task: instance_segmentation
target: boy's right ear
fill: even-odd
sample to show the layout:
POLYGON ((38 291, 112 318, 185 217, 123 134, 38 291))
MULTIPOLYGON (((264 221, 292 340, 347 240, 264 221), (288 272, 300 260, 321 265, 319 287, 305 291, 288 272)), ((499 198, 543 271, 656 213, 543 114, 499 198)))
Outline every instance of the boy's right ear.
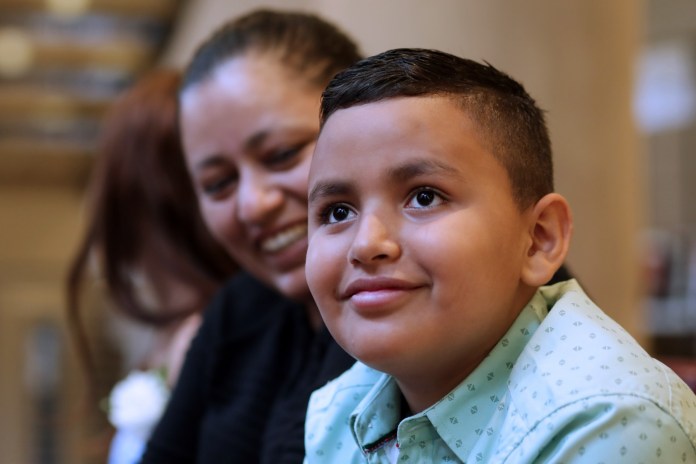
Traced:
POLYGON ((568 202, 564 197, 556 193, 550 193, 541 198, 532 208, 531 214, 530 235, 531 239, 526 261, 521 276, 524 283, 533 287, 538 287, 546 284, 565 261, 568 251, 573 227, 572 216, 568 202))

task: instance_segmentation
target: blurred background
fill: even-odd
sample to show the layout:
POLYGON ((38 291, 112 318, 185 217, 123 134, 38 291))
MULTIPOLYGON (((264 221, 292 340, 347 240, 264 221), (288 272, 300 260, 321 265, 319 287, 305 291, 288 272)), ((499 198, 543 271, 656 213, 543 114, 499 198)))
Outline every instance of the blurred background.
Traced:
MULTIPOLYGON (((546 111, 555 151, 557 190, 569 198, 577 224, 568 265, 598 304, 640 340, 653 354, 677 365, 685 377, 696 354, 696 89, 696 3, 691 0, 567 0, 490 1, 462 0, 291 0, 270 2, 234 0, 0 0, 0 463, 103 463, 110 430, 98 404, 84 402, 85 385, 65 323, 64 282, 66 267, 82 231, 86 181, 92 165, 101 119, 113 98, 143 72, 155 65, 183 66, 197 44, 225 19, 258 6, 297 8, 316 12, 334 21, 355 37, 367 54, 404 46, 435 48, 489 62, 520 80, 546 111)), ((105 394, 128 366, 115 346, 120 326, 110 318, 97 287, 86 304, 89 333, 99 361, 98 378, 105 394)))

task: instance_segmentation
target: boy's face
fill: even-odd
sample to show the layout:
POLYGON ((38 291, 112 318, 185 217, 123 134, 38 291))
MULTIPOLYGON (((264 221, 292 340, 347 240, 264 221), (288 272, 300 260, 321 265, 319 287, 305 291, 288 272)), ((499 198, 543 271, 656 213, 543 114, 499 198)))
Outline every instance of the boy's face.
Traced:
POLYGON ((310 239, 306 268, 308 283, 326 324, 338 343, 356 358, 401 380, 413 377, 457 384, 477 365, 503 335, 534 292, 521 281, 521 270, 531 243, 530 211, 521 212, 514 201, 506 170, 482 144, 477 128, 463 110, 443 96, 392 99, 340 110, 330 116, 319 137, 310 172, 309 226, 310 239))

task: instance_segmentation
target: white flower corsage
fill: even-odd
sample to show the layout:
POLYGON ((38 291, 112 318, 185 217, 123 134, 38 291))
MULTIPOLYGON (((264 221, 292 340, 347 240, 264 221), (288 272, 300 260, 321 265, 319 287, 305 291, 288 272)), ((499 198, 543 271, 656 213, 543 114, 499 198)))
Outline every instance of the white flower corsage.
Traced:
POLYGON ((108 399, 108 417, 110 422, 117 430, 122 431, 138 436, 143 440, 147 439, 163 413, 170 394, 169 389, 166 384, 165 377, 162 370, 152 370, 148 371, 133 371, 124 379, 114 386, 108 399))

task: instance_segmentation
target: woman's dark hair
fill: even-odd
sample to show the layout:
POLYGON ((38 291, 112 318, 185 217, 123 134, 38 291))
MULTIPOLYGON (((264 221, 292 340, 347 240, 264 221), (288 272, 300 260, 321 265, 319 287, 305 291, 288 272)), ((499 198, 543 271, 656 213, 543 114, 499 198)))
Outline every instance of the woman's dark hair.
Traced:
POLYGON ((116 309, 136 320, 149 325, 160 326, 182 319, 205 306, 212 294, 236 268, 229 256, 208 232, 198 208, 197 199, 189 177, 179 137, 177 106, 177 95, 181 74, 175 70, 160 69, 152 71, 120 96, 111 108, 103 124, 99 150, 88 189, 88 206, 85 232, 69 269, 66 282, 68 320, 88 372, 93 368, 82 323, 80 299, 83 286, 92 269, 97 273, 116 309), (173 282, 188 289, 196 298, 187 305, 177 306, 170 301, 162 305, 168 293, 167 283, 173 282), (143 277, 154 295, 153 301, 144 301, 134 278, 135 272, 143 277))
POLYGON ((521 84, 488 63, 480 63, 436 50, 420 49, 394 49, 372 56, 337 74, 324 91, 321 104, 321 126, 335 112, 341 109, 392 98, 406 97, 444 96, 452 99, 479 126, 482 140, 507 171, 518 206, 523 209, 553 190, 553 169, 551 144, 543 113, 521 84))
POLYGON ((334 25, 315 15, 301 12, 290 12, 259 9, 232 20, 222 26, 207 39, 196 51, 184 74, 182 85, 182 91, 205 80, 220 64, 234 57, 249 53, 276 54, 280 61, 293 71, 315 85, 322 87, 339 71, 354 63, 361 58, 357 45, 343 32, 334 25))

